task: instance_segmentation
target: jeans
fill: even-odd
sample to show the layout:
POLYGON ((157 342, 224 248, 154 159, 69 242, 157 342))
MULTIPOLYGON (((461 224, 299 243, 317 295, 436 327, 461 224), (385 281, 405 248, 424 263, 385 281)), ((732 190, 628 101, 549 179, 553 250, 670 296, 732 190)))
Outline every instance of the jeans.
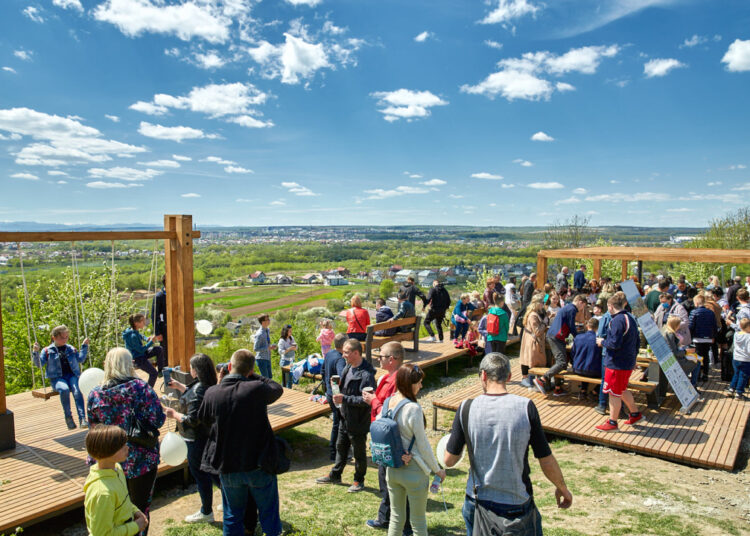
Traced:
MULTIPOLYGON (((291 368, 288 374, 286 374, 286 381, 284 387, 291 389, 293 384, 293 380, 291 368)), ((284 366, 290 366, 294 363, 294 359, 285 360, 287 359, 281 359, 279 364, 280 368, 284 366)), ((284 375, 282 370, 282 379, 284 375)))
POLYGON ((399 468, 387 468, 386 472, 388 493, 391 507, 388 536, 401 536, 404 531, 404 527, 408 520, 411 524, 414 536, 427 536, 426 510, 429 486, 429 478, 417 463, 411 463, 399 468))
POLYGON ((604 392, 604 379, 606 367, 604 365, 604 356, 603 354, 602 371, 602 381, 600 385, 599 392, 599 400, 598 405, 606 408, 608 405, 608 394, 604 392))
POLYGON ((325 395, 332 412, 332 426, 329 444, 330 460, 335 462, 337 452, 336 447, 339 434, 341 416, 339 410, 333 402, 331 395, 325 395))
MULTIPOLYGON (((467 536, 472 536, 473 530, 475 510, 476 507, 474 499, 470 498, 466 496, 462 509, 462 513, 467 531, 467 536)), ((518 505, 505 505, 497 503, 489 503, 493 512, 502 516, 504 511, 520 509, 518 505)), ((536 510, 537 524, 537 530, 535 536, 543 536, 541 517, 535 505, 532 503, 531 507, 536 510)), ((483 501, 479 500, 484 504, 488 504, 483 501)), ((513 532, 513 534, 519 533, 521 532, 513 532)), ((479 536, 485 536, 483 535, 476 535, 479 536)))
POLYGON ((258 372, 262 376, 268 378, 272 378, 272 366, 270 360, 260 359, 255 361, 258 372))
POLYGON ((159 373, 166 365, 166 361, 163 349, 159 346, 153 346, 149 348, 144 356, 136 357, 133 360, 136 367, 147 373, 149 377, 148 381, 149 385, 153 388, 159 373), (156 356, 158 371, 154 368, 149 359, 156 356))
POLYGON ((748 362, 733 360, 734 374, 730 384, 730 387, 734 389, 739 394, 743 394, 750 378, 750 362, 748 362))
POLYGON ((544 377, 547 385, 551 385, 551 383, 554 379, 555 374, 556 374, 567 369, 567 351, 565 342, 553 337, 547 337, 547 341, 550 346, 554 359, 554 363, 545 374, 544 377))
POLYGON ((195 480, 198 488, 198 492, 201 500, 201 512, 204 514, 212 513, 213 487, 214 482, 220 488, 220 481, 218 476, 205 472, 200 469, 202 455, 207 441, 206 437, 192 441, 186 441, 188 451, 187 458, 189 469, 191 474, 195 480))
POLYGON ((331 471, 330 476, 335 479, 340 479, 347 462, 350 445, 352 447, 355 461, 354 481, 363 484, 367 467, 366 444, 367 436, 367 432, 359 434, 352 434, 347 431, 346 421, 341 419, 339 427, 339 432, 336 445, 337 449, 335 463, 331 471))
POLYGON ((247 503, 248 495, 252 495, 258 507, 260 523, 265 536, 278 536, 283 531, 279 511, 279 501, 277 477, 264 472, 260 468, 252 471, 220 474, 220 478, 223 492, 224 511, 223 532, 224 536, 244 536, 244 520, 247 503))
MULTIPOLYGON (((157 468, 155 467, 146 473, 135 478, 127 479, 126 483, 131 502, 150 519, 150 505, 152 501, 153 494, 157 473, 157 468)), ((145 530, 139 534, 142 536, 147 536, 149 528, 147 526, 145 530)))
POLYGON ((468 331, 469 324, 466 322, 462 323, 455 323, 454 338, 457 339, 463 339, 468 331))
POLYGON ((444 338, 443 327, 443 323, 445 316, 445 311, 439 312, 435 312, 431 307, 425 317, 424 321, 424 325, 426 330, 431 337, 435 335, 432 329, 431 323, 435 321, 436 328, 438 335, 438 339, 442 342, 444 338))
POLYGON ((82 394, 78 386, 78 377, 73 374, 69 374, 59 378, 55 379, 52 386, 59 394, 60 400, 64 413, 65 417, 72 417, 70 403, 70 393, 72 392, 80 422, 84 421, 86 417, 85 410, 85 405, 82 394))
POLYGON ((690 381, 694 388, 697 388, 698 381, 700 377, 701 373, 701 366, 700 362, 697 362, 696 365, 690 374, 690 381))

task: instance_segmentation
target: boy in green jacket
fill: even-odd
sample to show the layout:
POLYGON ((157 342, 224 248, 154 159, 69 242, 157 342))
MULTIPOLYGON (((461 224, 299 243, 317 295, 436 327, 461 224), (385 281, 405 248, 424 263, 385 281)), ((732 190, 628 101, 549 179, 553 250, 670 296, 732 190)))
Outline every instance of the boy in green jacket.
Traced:
POLYGON ((85 517, 90 536, 133 536, 145 530, 148 523, 146 516, 133 505, 129 498, 125 476, 120 465, 126 458, 128 454, 127 437, 125 431, 116 426, 97 425, 88 432, 85 442, 88 454, 97 461, 91 468, 84 485, 85 497, 85 517))
POLYGON ((504 353, 508 337, 509 325, 509 317, 505 310, 502 308, 505 302, 505 297, 501 295, 495 295, 495 305, 490 307, 488 311, 487 328, 487 340, 490 352, 495 352, 504 353), (497 331, 493 328, 497 322, 497 331))

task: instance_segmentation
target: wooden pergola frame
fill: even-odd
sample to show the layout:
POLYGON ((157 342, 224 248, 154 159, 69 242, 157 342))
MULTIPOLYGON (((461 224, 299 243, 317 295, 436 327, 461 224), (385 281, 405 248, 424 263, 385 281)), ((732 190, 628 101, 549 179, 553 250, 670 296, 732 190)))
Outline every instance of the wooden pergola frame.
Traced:
MULTIPOLYGON (((182 370, 189 370, 189 360, 195 351, 194 325, 193 252, 193 241, 201 236, 200 231, 192 230, 192 215, 164 215, 164 231, 106 231, 84 232, 0 232, 0 242, 67 242, 164 239, 166 274, 167 308, 167 335, 169 343, 169 366, 181 365, 182 370)), ((7 409, 4 370, 4 355, 2 329, 2 318, 0 314, 0 418, 9 413, 7 409)), ((0 436, 0 446, 5 443, 4 438, 0 436)), ((0 295, 0 311, 3 299, 0 295)))
POLYGON ((545 250, 539 250, 537 257, 537 288, 542 288, 546 282, 548 259, 590 259, 594 262, 592 278, 597 279, 601 276, 601 266, 602 260, 620 260, 622 264, 622 280, 628 279, 628 263, 634 261, 639 262, 639 277, 642 277, 642 261, 690 262, 740 264, 750 264, 750 250, 732 250, 710 249, 680 248, 614 247, 591 247, 589 248, 580 248, 545 250))

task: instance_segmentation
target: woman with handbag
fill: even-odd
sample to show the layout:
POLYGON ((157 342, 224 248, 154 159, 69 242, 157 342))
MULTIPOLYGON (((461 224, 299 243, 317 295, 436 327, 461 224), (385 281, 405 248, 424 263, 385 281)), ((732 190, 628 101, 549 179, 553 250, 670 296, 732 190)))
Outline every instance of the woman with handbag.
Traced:
POLYGON ((523 321, 523 334, 521 341, 519 360, 521 366, 522 378, 521 385, 528 388, 534 388, 528 373, 530 368, 547 366, 545 343, 545 335, 548 328, 544 312, 544 296, 541 292, 533 295, 531 301, 528 306, 523 321))
MULTIPOLYGON (((89 394, 87 406, 90 426, 94 427, 98 424, 116 425, 123 429, 128 436, 128 444, 129 450, 127 458, 121 465, 126 477, 128 492, 132 503, 148 517, 159 460, 159 445, 158 441, 159 429, 165 421, 165 415, 157 395, 147 382, 136 377, 132 356, 126 348, 117 347, 109 350, 105 358, 104 367, 104 378, 101 385, 93 388, 89 394)), ((148 527, 140 535, 147 536, 148 527)))
POLYGON ((211 386, 217 384, 217 376, 214 364, 209 356, 199 353, 190 358, 190 374, 194 380, 188 386, 176 380, 171 380, 168 386, 177 390, 182 393, 179 400, 180 412, 170 407, 165 410, 166 417, 177 420, 180 433, 187 444, 188 452, 187 457, 189 469, 196 482, 201 502, 201 507, 199 511, 185 517, 185 522, 190 523, 206 522, 211 524, 214 520, 213 509, 213 483, 220 487, 219 477, 204 471, 200 467, 204 449, 208 440, 209 427, 198 418, 198 412, 206 391, 211 386))
POLYGON ((446 471, 440 468, 431 447, 425 431, 425 419, 423 411, 416 398, 422 386, 424 372, 416 365, 407 364, 400 367, 396 374, 396 393, 388 399, 388 406, 395 409, 402 400, 409 400, 395 416, 402 442, 405 447, 412 445, 409 452, 403 456, 404 465, 397 468, 387 466, 386 477, 391 509, 388 536, 401 536, 405 525, 408 498, 410 522, 415 536, 427 536, 426 510, 429 486, 429 475, 432 471, 443 481, 446 477, 446 471))
POLYGON ((367 337, 367 327, 370 323, 370 316, 368 311, 362 307, 361 297, 356 293, 350 300, 351 308, 346 312, 347 326, 347 333, 348 337, 364 342, 367 337))

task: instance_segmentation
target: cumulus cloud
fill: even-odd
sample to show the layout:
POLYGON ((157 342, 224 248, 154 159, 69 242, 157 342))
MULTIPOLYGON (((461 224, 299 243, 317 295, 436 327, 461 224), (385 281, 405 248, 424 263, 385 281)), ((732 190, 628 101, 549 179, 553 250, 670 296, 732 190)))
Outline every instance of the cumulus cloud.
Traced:
POLYGON ((535 189, 560 189, 564 188, 564 185, 558 182, 550 181, 552 182, 536 182, 526 185, 530 188, 535 189))
POLYGON ((13 52, 14 56, 22 60, 23 61, 31 61, 33 57, 33 51, 22 49, 18 49, 13 52))
POLYGON ((750 40, 744 40, 736 39, 729 47, 722 59, 721 62, 726 64, 726 69, 733 72, 750 71, 750 40))
POLYGON ((249 169, 239 166, 230 165, 226 167, 225 166, 224 171, 229 174, 252 174, 255 172, 251 169, 249 169))
POLYGON ((121 120, 120 119, 118 116, 107 114, 106 113, 104 117, 108 119, 113 122, 117 123, 121 120))
POLYGON ((175 141, 179 143, 187 139, 200 139, 205 138, 214 139, 219 137, 214 134, 205 134, 202 130, 184 126, 168 127, 157 124, 153 124, 141 121, 138 131, 141 135, 152 138, 158 139, 175 141))
MULTIPOLYGON (((521 18, 528 15, 535 16, 542 8, 542 4, 536 5, 527 0, 497 0, 496 4, 492 10, 479 22, 482 24, 507 24, 514 20, 521 18)), ((488 2, 494 5, 495 2, 488 2)))
POLYGON ((430 192, 430 190, 426 188, 407 186, 399 186, 394 189, 387 190, 379 188, 377 189, 365 190, 364 192, 370 195, 365 199, 386 199, 405 195, 418 194, 426 194, 430 192))
POLYGON ((516 187, 515 186, 515 184, 507 184, 505 183, 500 186, 504 189, 508 189, 516 187))
POLYGON ((379 112, 383 114, 386 121, 393 122, 403 118, 408 121, 428 117, 431 113, 430 108, 437 106, 444 106, 450 103, 428 91, 414 91, 401 88, 403 89, 387 92, 374 92, 370 94, 373 98, 378 99, 379 112))
POLYGON ((68 173, 58 170, 48 170, 47 173, 48 175, 53 176, 68 176, 68 173))
POLYGON ((180 168, 181 166, 178 161, 166 159, 161 159, 163 160, 159 160, 147 162, 140 162, 137 164, 150 167, 173 168, 180 168))
POLYGON ((289 3, 296 6, 305 5, 305 6, 314 7, 321 3, 321 0, 285 0, 289 3))
POLYGON ((414 41, 420 43, 424 42, 429 38, 433 36, 432 32, 426 31, 421 32, 421 33, 414 37, 414 41))
POLYGON ((237 197, 236 202, 241 203, 249 203, 253 201, 252 199, 244 198, 238 198, 237 197))
POLYGON ((430 179, 430 180, 422 182, 420 183, 426 186, 430 186, 434 187, 435 186, 439 186, 447 184, 447 182, 443 180, 439 179, 430 179))
POLYGON ((201 196, 200 194, 194 193, 185 193, 180 195, 182 196, 180 197, 187 198, 200 198, 201 196))
POLYGON ((199 161, 201 162, 206 162, 215 163, 221 165, 236 165, 236 162, 219 157, 215 156, 209 156, 199 161))
POLYGON ((660 77, 667 75, 671 71, 678 68, 685 68, 687 65, 673 58, 665 58, 660 59, 653 59, 644 64, 644 73, 647 78, 660 77))
POLYGON ((34 181, 39 180, 39 177, 33 174, 24 172, 19 172, 21 173, 16 173, 11 175, 11 178, 15 178, 19 179, 30 180, 34 181))
POLYGON ((214 69, 222 67, 227 63, 226 59, 220 56, 218 52, 213 50, 205 53, 196 52, 194 55, 195 64, 204 69, 214 69))
POLYGON ((749 182, 742 185, 732 188, 733 191, 750 191, 750 182, 749 182))
POLYGON ((723 184, 723 182, 721 181, 712 181, 706 184, 710 187, 719 186, 723 184))
POLYGON ((111 168, 92 168, 88 170, 88 174, 93 178, 105 178, 124 181, 140 181, 149 180, 165 173, 159 170, 149 169, 142 170, 120 166, 111 168))
POLYGON ((103 139, 101 132, 95 128, 84 125, 78 118, 52 115, 26 108, 13 108, 11 109, 0 109, 0 131, 10 132, 11 139, 20 139, 24 136, 28 136, 37 141, 24 147, 16 154, 16 163, 23 165, 41 165, 53 167, 83 163, 111 161, 113 156, 132 156, 146 151, 146 149, 112 140, 103 139))
POLYGON ((728 169, 733 171, 738 170, 742 170, 746 169, 747 166, 743 164, 738 164, 734 165, 730 165, 728 168, 728 169))
POLYGON ((318 196, 319 194, 315 193, 310 189, 299 184, 295 182, 282 182, 281 186, 285 188, 292 194, 305 197, 318 196))
POLYGON ((38 23, 44 23, 44 19, 41 14, 41 11, 37 8, 33 6, 28 6, 22 10, 22 13, 31 20, 38 23))
POLYGON ((286 204, 285 200, 275 200, 270 203, 271 206, 285 206, 286 204))
POLYGON ((80 0, 52 0, 52 4, 58 7, 65 9, 72 9, 83 13, 83 8, 80 0))
POLYGON ((499 50, 503 48, 503 44, 499 42, 492 40, 484 40, 484 44, 489 47, 495 49, 499 50))
POLYGON ((669 201, 674 199, 668 194, 649 192, 637 192, 635 193, 619 193, 595 195, 586 197, 584 201, 591 202, 608 202, 612 203, 629 202, 669 201))
POLYGON ((473 178, 488 180, 502 180, 503 176, 486 172, 477 172, 479 173, 474 173, 470 176, 473 178))
POLYGON ((708 39, 704 36, 694 34, 691 38, 686 38, 683 42, 678 48, 691 48, 701 44, 707 43, 708 39))
POLYGON ((17 74, 16 70, 11 67, 7 66, 3 66, 2 69, 4 71, 9 72, 15 74, 17 74))
POLYGON ((172 157, 172 159, 179 161, 191 161, 192 159, 191 157, 173 154, 172 157))
POLYGON ((555 139, 551 136, 542 131, 539 131, 532 135, 530 139, 533 141, 550 142, 554 141, 555 139))
POLYGON ((212 43, 225 43, 229 38, 232 19, 223 12, 218 2, 210 2, 191 0, 176 4, 167 4, 159 0, 107 0, 92 11, 95 19, 115 25, 122 33, 130 37, 136 37, 144 33, 172 35, 184 41, 189 41, 195 37, 212 43))
POLYGON ((579 198, 575 196, 571 196, 571 197, 556 201, 554 204, 557 205, 573 204, 581 202, 579 198))
POLYGON ((211 84, 201 87, 195 87, 186 95, 177 97, 166 94, 155 94, 151 102, 139 101, 130 106, 130 109, 151 115, 164 115, 171 109, 189 110, 193 112, 206 114, 213 119, 220 118, 250 128, 261 128, 274 126, 271 121, 264 121, 255 117, 262 114, 254 107, 266 104, 269 95, 257 89, 253 84, 236 82, 224 84, 211 84))
POLYGON ((584 195, 588 193, 588 190, 584 188, 578 187, 580 188, 576 188, 573 190, 573 194, 582 195, 584 195))
POLYGON ((475 85, 466 84, 460 87, 462 92, 483 95, 489 98, 500 96, 510 101, 517 99, 532 100, 548 100, 555 91, 563 92, 575 89, 571 84, 559 81, 554 83, 547 79, 546 75, 560 76, 573 72, 585 74, 594 74, 603 60, 617 55, 621 49, 617 44, 608 46, 588 46, 570 50, 560 56, 547 51, 525 53, 519 58, 507 58, 498 62, 499 71, 491 74, 481 82, 475 85))
POLYGON ((121 183, 101 181, 93 181, 86 184, 87 188, 100 189, 120 189, 137 187, 141 187, 144 185, 137 183, 121 183))
POLYGON ((527 160, 521 159, 514 159, 513 162, 522 166, 523 167, 532 167, 533 163, 527 160))

